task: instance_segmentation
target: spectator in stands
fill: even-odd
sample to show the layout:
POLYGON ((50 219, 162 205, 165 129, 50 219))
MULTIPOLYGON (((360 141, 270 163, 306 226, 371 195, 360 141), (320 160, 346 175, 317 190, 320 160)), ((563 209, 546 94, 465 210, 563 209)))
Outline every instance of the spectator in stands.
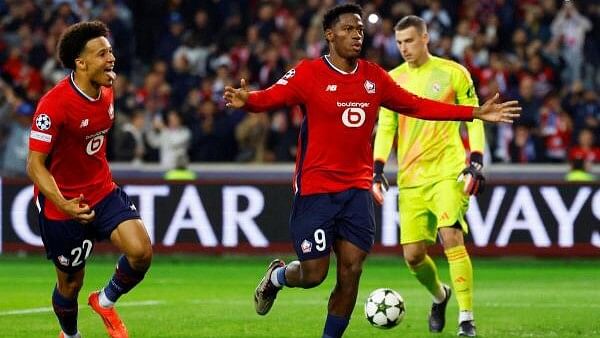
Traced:
POLYGON ((291 126, 286 111, 277 111, 272 118, 267 140, 267 147, 269 150, 268 160, 278 162, 290 162, 295 161, 297 149, 298 129, 291 126))
POLYGON ((541 160, 540 144, 536 137, 531 132, 532 126, 520 123, 514 125, 514 137, 509 146, 510 161, 513 163, 517 163, 521 164, 537 162, 541 160))
POLYGON ((595 145, 595 136, 593 130, 588 128, 583 128, 577 136, 577 143, 569 152, 569 159, 573 160, 577 158, 583 158, 586 162, 593 163, 600 163, 600 146, 595 145))
POLYGON ((235 127, 237 123, 236 118, 222 110, 219 110, 215 102, 209 99, 203 101, 197 108, 192 117, 192 124, 191 128, 193 137, 190 152, 192 160, 196 162, 222 162, 233 161, 237 153, 237 144, 235 138, 235 127))
POLYGON ((584 16, 580 14, 572 1, 564 1, 562 7, 557 14, 552 23, 551 27, 553 38, 559 40, 562 45, 562 54, 567 64, 567 68, 563 73, 563 78, 567 84, 582 79, 581 73, 583 62, 583 51, 586 32, 592 28, 591 22, 584 16))
POLYGON ((243 162, 263 162, 265 157, 266 144, 269 126, 268 114, 246 114, 246 117, 236 126, 235 133, 236 140, 239 147, 239 151, 236 157, 236 161, 243 162))
POLYGON ((524 76, 519 83, 519 87, 518 96, 514 99, 518 100, 522 108, 521 116, 518 120, 524 124, 533 126, 538 125, 539 121, 539 112, 542 105, 542 101, 534 95, 534 88, 535 84, 534 79, 530 76, 524 76))
POLYGON ((570 116, 564 111, 560 105, 560 100, 557 95, 551 94, 547 99, 540 111, 540 125, 539 130, 545 149, 545 160, 551 162, 562 163, 566 162, 568 149, 571 143, 573 126, 570 116))
POLYGON ((4 153, 3 166, 1 171, 2 175, 12 177, 26 177, 26 168, 30 129, 34 107, 29 103, 22 101, 17 106, 15 112, 15 119, 10 125, 8 138, 6 144, 6 150, 4 153))
POLYGON ((147 133, 147 140, 150 146, 159 149, 160 166, 166 169, 173 169, 176 165, 176 160, 178 156, 187 154, 188 149, 191 139, 191 134, 189 129, 182 124, 182 118, 176 110, 170 109, 167 114, 167 119, 166 126, 161 118, 155 118, 153 128, 147 133))
POLYGON ((145 115, 143 110, 135 110, 131 116, 130 121, 126 122, 119 131, 115 133, 113 141, 113 152, 115 156, 114 161, 130 162, 136 164, 142 164, 145 153, 145 142, 144 138, 145 132, 145 115))

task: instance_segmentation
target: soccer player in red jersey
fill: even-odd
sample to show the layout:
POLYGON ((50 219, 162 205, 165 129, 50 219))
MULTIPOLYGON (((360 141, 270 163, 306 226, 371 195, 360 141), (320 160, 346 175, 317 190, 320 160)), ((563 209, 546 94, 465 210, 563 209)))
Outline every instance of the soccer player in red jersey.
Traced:
POLYGON ((128 292, 142 280, 151 263, 152 253, 151 242, 135 206, 124 191, 113 182, 106 158, 106 136, 114 121, 112 84, 116 76, 114 71, 115 59, 108 38, 109 31, 103 22, 95 21, 78 23, 68 27, 58 42, 59 58, 62 64, 73 71, 41 98, 34 116, 30 136, 27 171, 35 186, 35 195, 41 233, 48 259, 53 260, 57 275, 57 281, 52 297, 52 304, 61 327, 60 337, 81 337, 77 327, 78 295, 83 283, 85 262, 91 253, 97 240, 108 239, 124 254, 119 260, 114 274, 103 290, 91 293, 87 301, 93 310, 101 316, 110 337, 128 337, 127 331, 114 308, 114 304, 120 296, 128 292))
POLYGON ((295 195, 290 218, 290 228, 298 260, 285 265, 280 259, 273 260, 255 291, 255 307, 258 314, 265 315, 270 309, 278 292, 283 286, 309 288, 319 285, 327 276, 332 248, 337 258, 337 282, 329 300, 327 317, 323 333, 324 338, 341 337, 346 328, 355 305, 363 263, 373 244, 375 228, 373 198, 371 191, 373 176, 372 134, 380 106, 414 117, 436 120, 470 120, 477 118, 494 122, 512 122, 520 110, 516 102, 496 103, 497 97, 477 108, 447 104, 417 97, 399 87, 383 69, 374 63, 359 59, 363 41, 362 8, 354 4, 343 4, 330 9, 324 16, 323 25, 330 53, 318 59, 301 62, 267 90, 248 92, 243 78, 241 88, 226 87, 224 95, 228 106, 255 112, 272 110, 285 106, 300 105, 304 113, 304 120, 300 132, 294 181, 295 195))

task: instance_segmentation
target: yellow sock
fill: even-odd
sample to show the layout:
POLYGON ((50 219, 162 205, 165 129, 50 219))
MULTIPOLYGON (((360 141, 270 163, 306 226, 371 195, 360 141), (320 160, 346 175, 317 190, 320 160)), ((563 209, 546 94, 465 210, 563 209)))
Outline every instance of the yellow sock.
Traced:
POLYGON ((416 266, 412 268, 409 264, 408 267, 411 272, 418 280, 422 285, 426 287, 429 292, 437 299, 444 299, 445 295, 442 285, 439 278, 436 266, 432 259, 427 255, 426 255, 423 261, 416 266))
POLYGON ((460 311, 473 311, 473 270, 469 255, 465 247, 462 245, 445 250, 449 265, 450 276, 452 280, 453 287, 455 291, 460 311))

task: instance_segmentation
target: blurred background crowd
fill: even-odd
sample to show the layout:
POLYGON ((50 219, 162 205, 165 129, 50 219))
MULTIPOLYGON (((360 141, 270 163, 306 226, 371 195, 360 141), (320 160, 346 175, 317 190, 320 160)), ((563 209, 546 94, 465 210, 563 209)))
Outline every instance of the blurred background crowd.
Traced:
MULTIPOLYGON (((166 169, 174 167, 178 161, 207 162, 289 162, 295 160, 297 133, 302 119, 301 110, 294 108, 260 114, 252 114, 225 108, 222 94, 225 85, 239 86, 239 78, 246 78, 253 88, 267 88, 302 58, 315 58, 327 52, 320 22, 324 11, 337 3, 333 0, 201 0, 69 0, 0 0, 0 174, 7 176, 24 176, 29 129, 36 104, 43 93, 66 75, 55 57, 57 39, 67 26, 82 20, 98 19, 106 23, 112 32, 110 39, 114 49, 118 77, 114 85, 116 120, 109 143, 108 156, 112 162, 158 163, 166 169)), ((393 27, 398 20, 409 13, 419 15, 428 22, 432 53, 458 61, 471 71, 481 102, 497 92, 505 99, 518 99, 523 107, 522 117, 513 125, 486 126, 489 159, 495 162, 518 163, 583 161, 587 165, 600 162, 600 1, 526 0, 430 0, 393 1, 357 1, 365 11, 365 36, 363 56, 389 70, 403 62, 396 46, 393 27)))

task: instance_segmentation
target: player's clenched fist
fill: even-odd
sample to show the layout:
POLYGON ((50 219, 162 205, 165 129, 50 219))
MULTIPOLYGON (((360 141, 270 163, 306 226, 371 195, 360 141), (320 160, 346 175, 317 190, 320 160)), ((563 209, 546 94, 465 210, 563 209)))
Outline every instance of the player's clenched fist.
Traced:
POLYGON ((483 165, 483 157, 481 153, 473 152, 470 157, 470 163, 468 167, 463 170, 458 178, 458 181, 464 181, 464 193, 471 195, 477 195, 483 192, 485 187, 485 178, 481 172, 483 165))
POLYGON ((84 202, 84 197, 82 193, 80 196, 69 200, 66 200, 64 204, 60 205, 61 211, 70 216, 77 221, 83 224, 86 224, 92 221, 95 217, 95 211, 90 208, 88 204, 84 202))
POLYGON ((372 194, 376 203, 379 205, 382 205, 384 200, 384 192, 389 189, 389 183, 386 178, 383 171, 384 165, 382 161, 377 160, 374 164, 374 173, 372 189, 372 194))

